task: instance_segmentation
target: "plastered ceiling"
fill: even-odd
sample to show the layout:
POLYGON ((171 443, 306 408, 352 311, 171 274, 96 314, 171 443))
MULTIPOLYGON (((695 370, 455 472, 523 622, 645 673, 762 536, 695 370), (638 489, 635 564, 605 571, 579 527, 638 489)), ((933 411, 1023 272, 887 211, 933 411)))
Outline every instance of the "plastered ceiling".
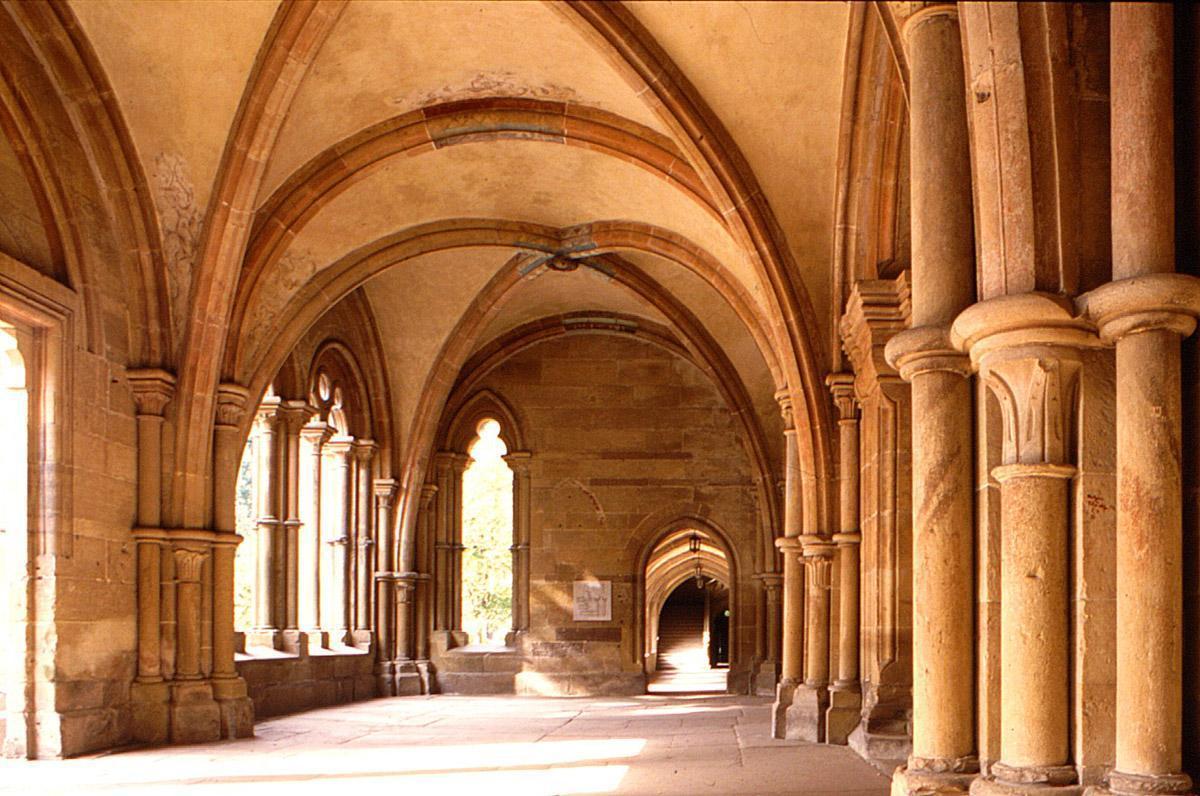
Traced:
MULTIPOLYGON (((246 315, 267 336, 308 279, 345 257, 416 225, 464 218, 501 220, 561 228, 609 220, 652 228, 714 265, 719 278, 633 245, 613 247, 701 325, 732 364, 773 440, 779 419, 771 397, 781 380, 771 315, 778 312, 744 231, 717 195, 699 196, 601 141, 566 146, 555 136, 473 136, 473 127, 456 145, 390 154, 332 189, 290 226, 287 240, 264 269, 246 315)), ((564 104, 618 120, 626 135, 694 159, 697 150, 677 112, 665 107, 615 46, 568 6, 539 2, 384 2, 353 0, 341 9, 283 112, 278 135, 262 144, 265 163, 254 194, 259 208, 316 158, 333 159, 351 136, 395 118, 461 101, 500 98, 564 104)), ((818 318, 828 318, 841 81, 849 11, 843 3, 633 2, 621 13, 660 47, 734 141, 780 230, 779 235, 818 318)), ((71 0, 70 5, 111 86, 153 198, 160 234, 183 242, 166 253, 186 281, 247 83, 285 9, 271 0, 237 2, 153 0, 71 0)), ((521 251, 516 247, 471 246, 405 260, 365 285, 386 352, 402 427, 410 421, 429 368, 486 285, 521 251)), ((540 315, 602 310, 671 325, 655 302, 583 271, 533 277, 508 292, 476 331, 475 348, 540 315)), ((13 182, 15 161, 0 147, 0 190, 4 204, 29 214, 29 200, 13 182)), ((692 161, 690 167, 710 189, 718 182, 710 166, 692 161)), ((490 123, 486 104, 469 123, 483 129, 490 123)), ((32 241, 17 256, 46 257, 32 241)))

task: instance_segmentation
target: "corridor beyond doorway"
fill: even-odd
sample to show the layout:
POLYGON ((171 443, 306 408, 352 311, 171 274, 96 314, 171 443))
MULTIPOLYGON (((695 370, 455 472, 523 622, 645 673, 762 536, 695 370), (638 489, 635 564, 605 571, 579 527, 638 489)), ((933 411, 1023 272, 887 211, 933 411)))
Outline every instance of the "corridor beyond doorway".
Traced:
POLYGON ((172 748, 147 749, 64 761, 0 761, 0 793, 114 793, 167 794, 189 785, 189 793, 328 793, 331 787, 360 789, 364 793, 508 793, 529 796, 582 793, 646 794, 817 793, 835 791, 846 796, 882 796, 888 792, 889 781, 847 747, 776 741, 768 736, 770 701, 763 698, 721 696, 605 698, 475 697, 440 696, 379 699, 268 720, 256 725, 256 738, 172 748))

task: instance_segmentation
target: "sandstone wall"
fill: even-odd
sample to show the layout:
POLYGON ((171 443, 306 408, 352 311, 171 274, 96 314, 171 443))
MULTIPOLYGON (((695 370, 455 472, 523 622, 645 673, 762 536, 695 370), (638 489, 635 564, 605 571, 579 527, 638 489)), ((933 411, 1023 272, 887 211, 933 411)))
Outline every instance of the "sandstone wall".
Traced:
POLYGON ((635 606, 639 559, 666 523, 683 514, 699 514, 727 533, 736 551, 731 686, 743 687, 754 649, 755 628, 754 555, 757 521, 751 470, 732 417, 713 384, 692 364, 638 339, 578 334, 540 343, 506 360, 479 384, 503 396, 518 414, 532 455, 531 608, 530 630, 524 642, 524 671, 517 675, 517 690, 541 693, 641 693, 642 657, 635 606), (612 580, 613 622, 572 621, 573 582, 585 579, 612 580))

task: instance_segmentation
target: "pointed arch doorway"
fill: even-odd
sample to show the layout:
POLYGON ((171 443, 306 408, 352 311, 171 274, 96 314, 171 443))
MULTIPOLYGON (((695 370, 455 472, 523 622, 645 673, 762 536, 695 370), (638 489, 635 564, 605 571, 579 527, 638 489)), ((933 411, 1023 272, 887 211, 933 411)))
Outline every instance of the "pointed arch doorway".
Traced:
POLYGON ((736 582, 725 542, 712 531, 699 526, 682 525, 664 535, 650 550, 643 569, 643 597, 644 656, 649 693, 725 693, 728 687, 728 674, 732 660, 732 633, 735 606, 730 585, 736 582))

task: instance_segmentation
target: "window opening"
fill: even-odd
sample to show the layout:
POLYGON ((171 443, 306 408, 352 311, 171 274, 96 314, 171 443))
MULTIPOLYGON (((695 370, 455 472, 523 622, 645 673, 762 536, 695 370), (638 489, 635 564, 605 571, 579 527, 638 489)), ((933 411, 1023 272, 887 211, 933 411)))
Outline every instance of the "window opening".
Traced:
POLYGON ((462 627, 473 643, 502 646, 512 623, 513 474, 503 458, 508 449, 500 436, 501 426, 495 419, 484 419, 477 428, 477 436, 468 451, 471 460, 463 475, 462 537, 463 551, 462 627))

